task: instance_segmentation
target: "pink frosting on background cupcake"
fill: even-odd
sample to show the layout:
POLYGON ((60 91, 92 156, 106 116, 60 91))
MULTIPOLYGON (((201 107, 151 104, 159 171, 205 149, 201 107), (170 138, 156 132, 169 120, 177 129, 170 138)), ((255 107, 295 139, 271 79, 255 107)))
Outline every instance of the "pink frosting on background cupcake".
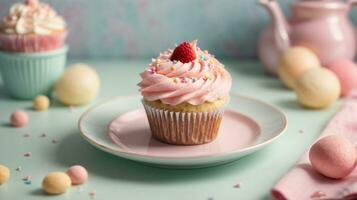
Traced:
POLYGON ((1 47, 4 51, 17 52, 37 52, 54 50, 62 47, 67 36, 67 31, 66 24, 62 17, 57 14, 48 4, 41 3, 37 0, 28 0, 23 3, 16 3, 11 7, 8 15, 4 17, 0 26, 0 41, 1 47))

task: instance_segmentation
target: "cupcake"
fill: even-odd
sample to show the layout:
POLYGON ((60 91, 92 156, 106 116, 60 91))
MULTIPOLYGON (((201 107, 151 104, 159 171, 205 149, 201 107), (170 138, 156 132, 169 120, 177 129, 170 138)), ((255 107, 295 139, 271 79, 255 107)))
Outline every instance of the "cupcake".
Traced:
POLYGON ((8 15, 4 17, 0 25, 0 41, 1 49, 8 52, 39 52, 48 51, 61 48, 62 47, 67 36, 67 31, 66 24, 62 17, 57 14, 48 4, 42 3, 37 0, 27 0, 23 3, 16 3, 11 7, 8 15))
POLYGON ((47 4, 41 3, 37 0, 27 0, 23 3, 16 3, 11 7, 8 15, 4 17, 0 25, 0 69, 5 88, 11 97, 22 99, 31 99, 36 96, 42 94, 50 94, 55 82, 63 72, 66 62, 68 47, 64 44, 67 36, 67 27, 65 21, 47 4))
POLYGON ((223 109, 229 100, 229 93, 232 82, 230 74, 218 60, 207 51, 203 51, 197 47, 197 40, 190 43, 184 42, 174 49, 170 49, 160 54, 158 58, 153 59, 147 70, 140 74, 142 81, 138 84, 143 97, 142 102, 145 108, 151 131, 153 137, 163 142, 178 145, 194 145, 208 143, 214 140, 217 136, 224 110, 223 109))

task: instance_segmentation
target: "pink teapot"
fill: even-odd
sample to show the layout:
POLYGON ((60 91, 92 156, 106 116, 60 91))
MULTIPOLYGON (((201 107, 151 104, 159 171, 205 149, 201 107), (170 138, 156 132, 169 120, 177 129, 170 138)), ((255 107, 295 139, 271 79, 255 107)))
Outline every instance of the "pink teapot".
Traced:
POLYGON ((280 8, 275 0, 260 0, 260 4, 264 6, 269 11, 272 21, 269 27, 263 31, 258 41, 258 51, 259 57, 268 72, 275 74, 279 55, 283 51, 292 45, 295 46, 304 46, 314 51, 321 61, 322 65, 341 58, 351 59, 355 56, 356 48, 356 40, 353 26, 348 18, 348 14, 352 7, 357 4, 357 0, 347 0, 347 2, 340 0, 300 0, 291 7, 292 12, 292 16, 289 21, 285 18, 280 8))

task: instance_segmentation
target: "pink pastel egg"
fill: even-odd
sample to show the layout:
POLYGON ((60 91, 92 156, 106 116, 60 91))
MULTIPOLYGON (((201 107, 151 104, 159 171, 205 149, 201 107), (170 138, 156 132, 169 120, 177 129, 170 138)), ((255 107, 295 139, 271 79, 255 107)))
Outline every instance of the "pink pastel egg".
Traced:
POLYGON ((79 165, 74 165, 76 166, 72 166, 67 170, 66 174, 67 173, 71 180, 73 185, 82 184, 88 179, 88 175, 87 171, 84 167, 79 165))
POLYGON ((17 127, 21 127, 26 125, 28 123, 29 119, 27 113, 21 110, 18 110, 16 111, 11 114, 10 121, 11 126, 17 127))
POLYGON ((335 75, 338 77, 341 87, 341 96, 346 96, 352 89, 357 87, 357 65, 352 61, 345 59, 341 59, 343 60, 338 60, 328 64, 326 67, 336 74, 335 75))
POLYGON ((355 149, 351 142, 345 138, 339 135, 329 135, 317 141, 310 149, 309 155, 310 161, 313 167, 320 173, 325 176, 336 179, 343 178, 350 174, 354 170, 356 163, 357 154, 355 149))

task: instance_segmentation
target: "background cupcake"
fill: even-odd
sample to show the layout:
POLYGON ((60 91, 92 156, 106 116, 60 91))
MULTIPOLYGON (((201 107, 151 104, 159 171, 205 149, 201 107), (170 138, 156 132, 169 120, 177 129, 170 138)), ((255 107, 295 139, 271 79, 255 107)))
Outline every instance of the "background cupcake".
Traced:
POLYGON ((37 0, 28 0, 23 3, 17 3, 11 6, 8 15, 4 17, 0 25, 0 69, 5 88, 11 97, 22 99, 31 99, 36 96, 42 94, 50 95, 53 85, 63 72, 66 64, 67 47, 64 43, 67 36, 67 27, 65 21, 47 4, 41 3, 37 0))
POLYGON ((153 137, 167 143, 185 145, 201 144, 210 142, 216 138, 222 117, 223 113, 223 107, 229 99, 229 93, 231 86, 231 77, 222 64, 212 55, 196 46, 196 40, 191 43, 185 42, 176 47, 174 50, 169 49, 163 53, 149 65, 147 71, 141 73, 142 80, 139 84, 140 90, 143 97, 143 103, 147 114, 153 137))
POLYGON ((4 17, 0 26, 0 39, 1 47, 4 51, 19 52, 37 52, 53 50, 63 47, 67 34, 66 24, 62 17, 58 15, 50 6, 37 0, 27 0, 23 3, 16 3, 11 7, 8 15, 4 17))

